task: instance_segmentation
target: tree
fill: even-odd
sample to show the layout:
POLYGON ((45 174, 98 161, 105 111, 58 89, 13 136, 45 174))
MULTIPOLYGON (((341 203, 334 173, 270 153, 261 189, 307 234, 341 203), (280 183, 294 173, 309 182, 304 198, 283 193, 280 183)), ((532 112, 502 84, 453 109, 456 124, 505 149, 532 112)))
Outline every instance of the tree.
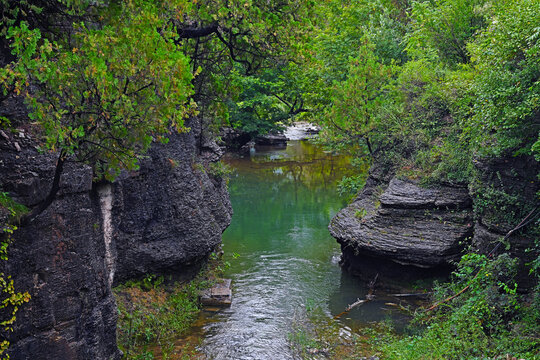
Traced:
POLYGON ((290 118, 308 111, 304 106, 304 100, 300 90, 294 78, 294 67, 278 67, 261 71, 258 75, 246 76, 234 76, 239 91, 236 99, 229 101, 230 122, 232 126, 254 136, 258 134, 280 129, 290 118))
POLYGON ((521 0, 517 1, 501 1, 494 7, 492 20, 488 27, 477 36, 468 46, 474 64, 472 87, 476 100, 473 106, 473 115, 466 124, 467 132, 471 135, 476 147, 482 154, 497 155, 507 151, 512 151, 516 154, 533 154, 540 160, 540 27, 540 2, 533 0, 521 0))
POLYGON ((345 81, 335 84, 331 107, 322 120, 326 131, 324 135, 334 142, 351 143, 367 147, 369 155, 374 156, 378 151, 385 136, 380 123, 380 113, 393 75, 394 67, 385 65, 380 62, 373 52, 373 46, 365 38, 356 57, 351 59, 348 77, 345 81))
POLYGON ((184 118, 193 113, 194 107, 190 102, 193 75, 188 59, 174 42, 178 37, 173 26, 159 16, 161 8, 154 1, 134 0, 122 3, 118 11, 99 26, 84 23, 76 24, 70 37, 62 42, 52 42, 42 36, 38 29, 30 30, 24 21, 19 27, 10 29, 8 37, 13 41, 12 48, 17 60, 1 70, 0 79, 6 89, 6 84, 14 84, 15 92, 24 95, 31 109, 30 118, 40 125, 46 147, 59 153, 50 193, 41 204, 32 210, 25 220, 30 220, 49 206, 59 188, 59 183, 65 161, 84 162, 92 166, 96 178, 114 179, 121 169, 137 169, 137 160, 148 148, 154 139, 164 141, 169 130, 185 131, 184 118))
POLYGON ((419 1, 412 1, 411 18, 411 28, 406 37, 406 50, 410 57, 417 58, 428 58, 449 65, 469 62, 469 55, 466 48, 467 43, 477 31, 485 26, 485 8, 486 0, 447 0, 419 1))
MULTIPOLYGON (((288 0, 276 2, 261 0, 203 0, 191 4, 183 15, 171 10, 167 16, 173 21, 179 36, 175 41, 190 58, 193 71, 201 69, 201 74, 194 79, 194 99, 199 105, 203 119, 213 119, 203 125, 208 128, 212 128, 213 122, 229 124, 230 117, 242 107, 241 101, 242 87, 251 92, 258 87, 253 84, 258 81, 269 82, 268 73, 278 69, 287 69, 290 61, 300 61, 304 43, 308 37, 311 26, 309 18, 313 3, 307 0, 288 0)), ((272 127, 272 120, 260 122, 261 118, 243 118, 247 121, 254 120, 258 125, 252 124, 254 129, 267 129, 272 127)), ((281 80, 277 79, 271 87, 279 87, 281 80)), ((269 94, 259 93, 261 99, 269 94)), ((267 101, 280 101, 276 98, 267 101)))

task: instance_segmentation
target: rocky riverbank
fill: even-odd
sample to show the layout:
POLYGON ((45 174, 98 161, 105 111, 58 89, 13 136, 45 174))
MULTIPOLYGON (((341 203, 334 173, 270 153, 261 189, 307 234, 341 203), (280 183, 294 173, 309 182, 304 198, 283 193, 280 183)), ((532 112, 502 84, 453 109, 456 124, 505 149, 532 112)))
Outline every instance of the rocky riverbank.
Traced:
MULTIPOLYGON (((367 278, 373 275, 373 267, 378 263, 382 273, 391 273, 390 277, 403 278, 420 272, 424 269, 440 269, 447 268, 459 260, 465 248, 471 244, 477 251, 488 253, 499 240, 519 222, 520 207, 532 206, 539 183, 535 177, 539 170, 535 160, 527 157, 509 158, 478 162, 478 180, 471 186, 453 186, 441 184, 428 187, 420 185, 417 181, 398 177, 384 172, 376 166, 372 168, 365 186, 356 199, 332 219, 328 229, 342 246, 342 267, 367 278), (516 208, 497 208, 489 205, 483 212, 480 205, 490 191, 516 197, 516 208), (497 211, 501 212, 504 219, 497 215, 497 211), (510 217, 509 213, 514 214, 515 218, 510 217)), ((526 250, 534 242, 529 236, 515 233, 510 240, 511 253, 522 259, 522 285, 528 288, 525 264, 530 260, 526 250)))
MULTIPOLYGON (((62 176, 60 192, 53 204, 32 222, 15 233, 4 271, 13 276, 17 290, 30 292, 32 300, 18 312, 15 331, 8 335, 11 345, 9 353, 13 359, 118 359, 121 355, 116 346, 116 306, 111 290, 113 284, 152 273, 185 274, 195 268, 221 241, 221 234, 229 224, 232 212, 224 180, 206 170, 199 143, 209 143, 196 138, 198 122, 192 120, 190 133, 171 135, 169 145, 154 145, 137 172, 123 173, 114 184, 93 183, 91 168, 70 162, 62 176)), ((21 128, 19 132, 0 137, 0 186, 14 199, 29 207, 38 204, 46 195, 51 183, 55 165, 55 155, 38 152, 30 131, 21 128)), ((205 147, 207 153, 213 147, 205 147)))

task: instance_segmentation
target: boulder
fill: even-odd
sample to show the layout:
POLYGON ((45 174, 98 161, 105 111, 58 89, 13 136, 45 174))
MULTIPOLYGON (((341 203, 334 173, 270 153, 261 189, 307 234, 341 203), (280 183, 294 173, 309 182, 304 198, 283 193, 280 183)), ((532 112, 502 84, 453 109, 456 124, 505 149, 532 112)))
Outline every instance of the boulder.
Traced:
POLYGON ((341 245, 343 251, 351 256, 344 257, 345 262, 354 262, 354 254, 388 259, 400 264, 421 267, 432 267, 443 266, 459 259, 462 249, 473 233, 473 224, 471 202, 466 188, 439 186, 435 188, 425 188, 412 181, 393 178, 387 186, 371 177, 357 199, 333 218, 328 229, 341 245))

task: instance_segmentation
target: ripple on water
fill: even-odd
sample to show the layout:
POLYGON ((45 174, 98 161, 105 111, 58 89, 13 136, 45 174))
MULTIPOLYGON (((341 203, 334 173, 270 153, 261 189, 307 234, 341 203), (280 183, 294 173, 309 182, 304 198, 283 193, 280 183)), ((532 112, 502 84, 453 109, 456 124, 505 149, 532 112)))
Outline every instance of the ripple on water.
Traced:
MULTIPOLYGON (((332 216, 347 203, 336 194, 336 184, 343 176, 352 174, 348 158, 323 153, 321 149, 305 142, 290 142, 286 149, 258 151, 252 157, 227 159, 236 172, 228 185, 234 212, 232 223, 223 236, 225 257, 232 265, 225 275, 233 279, 233 300, 230 308, 224 309, 211 316, 204 327, 205 334, 201 350, 211 359, 244 360, 284 360, 293 359, 288 340, 293 318, 302 312, 306 303, 320 306, 329 317, 342 312, 347 305, 366 294, 366 285, 343 274, 337 264, 340 252, 338 244, 328 233, 327 226, 332 216), (235 252, 240 256, 235 259, 231 257, 235 252)), ((387 316, 377 307, 370 305, 361 310, 371 312, 365 317, 382 319, 387 316)))

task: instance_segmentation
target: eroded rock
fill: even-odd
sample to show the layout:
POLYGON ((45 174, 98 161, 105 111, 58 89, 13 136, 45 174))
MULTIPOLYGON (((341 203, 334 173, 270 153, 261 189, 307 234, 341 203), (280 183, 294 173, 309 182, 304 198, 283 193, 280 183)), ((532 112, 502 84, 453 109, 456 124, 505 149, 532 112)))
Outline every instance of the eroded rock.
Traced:
POLYGON ((355 201, 336 215, 329 225, 330 232, 340 243, 347 253, 389 259, 400 264, 421 267, 434 267, 444 265, 459 259, 464 244, 472 235, 473 228, 471 202, 466 188, 442 186, 435 188, 424 188, 411 181, 392 179, 387 187, 382 183, 373 179, 368 180, 365 188, 355 201))
MULTIPOLYGON (((124 173, 112 186, 110 192, 103 187, 109 185, 92 183, 92 169, 80 164, 68 163, 61 180, 61 188, 53 204, 32 222, 14 233, 14 240, 9 249, 9 260, 2 270, 13 276, 17 291, 28 291, 33 298, 18 311, 14 332, 9 334, 11 359, 89 359, 102 360, 119 359, 121 354, 116 345, 116 328, 117 310, 110 286, 112 281, 116 282, 138 277, 148 273, 183 273, 199 262, 220 242, 222 232, 229 224, 232 212, 224 181, 206 172, 202 166, 198 166, 200 141, 192 133, 172 135, 169 145, 154 145, 138 172, 124 173)), ((10 133, 7 139, 0 137, 0 187, 19 202, 31 207, 43 200, 50 188, 57 155, 37 152, 29 134, 17 138, 21 148, 19 153, 15 147, 10 133)))

